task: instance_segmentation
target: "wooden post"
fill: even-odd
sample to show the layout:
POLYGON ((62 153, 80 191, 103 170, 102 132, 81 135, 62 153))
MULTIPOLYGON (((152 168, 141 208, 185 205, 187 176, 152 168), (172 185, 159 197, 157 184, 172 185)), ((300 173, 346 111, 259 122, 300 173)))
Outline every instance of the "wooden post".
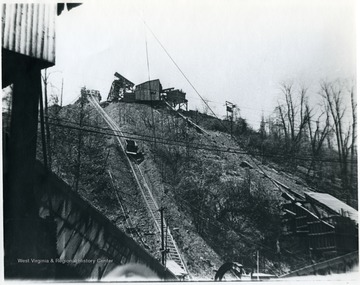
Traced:
POLYGON ((19 74, 14 81, 13 98, 8 156, 9 158, 9 167, 8 180, 9 192, 7 196, 8 200, 8 213, 11 218, 28 216, 33 207, 30 203, 34 202, 32 193, 34 173, 34 166, 36 154, 37 128, 38 120, 38 108, 39 98, 41 94, 41 77, 40 70, 31 70, 26 73, 19 74))
POLYGON ((257 279, 259 282, 259 251, 257 251, 257 279))
POLYGON ((164 257, 164 261, 165 259, 164 266, 166 267, 167 254, 168 250, 167 240, 168 238, 168 226, 167 224, 165 229, 166 233, 165 240, 164 257))
POLYGON ((161 252, 162 260, 162 264, 165 265, 165 251, 164 234, 164 222, 163 213, 164 209, 163 207, 159 209, 161 217, 161 252))
POLYGON ((41 79, 40 68, 34 67, 35 65, 21 66, 14 75, 13 80, 14 85, 9 143, 6 155, 8 162, 8 170, 4 177, 4 239, 5 261, 5 276, 9 277, 16 276, 23 278, 38 276, 42 274, 37 271, 36 265, 28 264, 19 264, 17 259, 40 258, 40 254, 46 256, 39 246, 39 240, 44 238, 41 231, 39 230, 40 220, 38 213, 38 202, 35 197, 34 187, 36 149, 38 117, 38 110, 39 98, 41 94, 41 79))

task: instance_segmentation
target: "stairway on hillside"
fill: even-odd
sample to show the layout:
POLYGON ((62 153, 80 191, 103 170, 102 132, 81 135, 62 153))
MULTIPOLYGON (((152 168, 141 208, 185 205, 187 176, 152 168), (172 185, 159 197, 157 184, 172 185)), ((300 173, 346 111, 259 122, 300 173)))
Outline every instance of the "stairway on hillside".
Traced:
MULTIPOLYGON (((128 162, 134 177, 141 192, 145 202, 148 208, 149 212, 153 219, 159 236, 161 235, 161 217, 158 204, 153 196, 151 191, 139 166, 139 165, 131 161, 127 155, 125 151, 124 145, 125 143, 123 139, 118 136, 116 138, 128 162)), ((166 242, 168 249, 167 260, 173 260, 182 270, 187 276, 189 273, 184 262, 183 261, 174 239, 173 238, 170 231, 166 226, 166 222, 164 222, 164 230, 166 230, 166 242)), ((102 117, 111 128, 116 135, 124 136, 116 123, 112 119, 102 108, 97 101, 97 100, 90 96, 88 96, 88 99, 91 104, 102 117)))

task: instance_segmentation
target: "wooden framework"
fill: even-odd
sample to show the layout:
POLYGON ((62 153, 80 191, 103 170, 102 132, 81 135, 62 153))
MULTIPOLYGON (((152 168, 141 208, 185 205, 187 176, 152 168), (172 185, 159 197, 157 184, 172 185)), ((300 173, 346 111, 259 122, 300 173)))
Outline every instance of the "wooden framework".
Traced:
POLYGON ((172 88, 168 88, 163 90, 163 93, 165 93, 164 97, 167 102, 175 109, 181 109, 183 106, 187 112, 188 110, 188 100, 185 98, 186 94, 186 93, 181 90, 172 88))
POLYGON ((327 258, 334 257, 358 250, 358 226, 356 221, 343 213, 338 213, 328 209, 328 207, 323 207, 322 203, 313 198, 309 199, 300 200, 294 200, 289 203, 283 205, 283 209, 284 213, 283 217, 284 233, 287 235, 295 235, 307 240, 309 249, 311 253, 314 257, 322 257, 327 258))
POLYGON ((125 94, 132 94, 134 93, 129 93, 129 91, 132 92, 133 88, 136 85, 130 81, 123 76, 116 72, 115 72, 114 76, 118 78, 113 81, 113 82, 108 95, 107 101, 118 101, 124 98, 125 94))

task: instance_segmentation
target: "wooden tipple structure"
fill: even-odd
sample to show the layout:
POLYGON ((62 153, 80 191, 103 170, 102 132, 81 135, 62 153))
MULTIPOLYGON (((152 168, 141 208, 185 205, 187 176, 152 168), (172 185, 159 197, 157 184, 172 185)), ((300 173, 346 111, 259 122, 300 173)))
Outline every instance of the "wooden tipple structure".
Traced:
POLYGON ((331 258, 353 252, 358 251, 358 212, 354 209, 336 198, 326 193, 306 192, 304 199, 288 199, 292 202, 283 205, 284 214, 283 218, 284 226, 284 233, 288 235, 295 235, 300 237, 307 242, 311 256, 316 259, 321 258, 331 258))
POLYGON ((81 97, 84 97, 91 96, 97 99, 98 102, 100 102, 102 98, 100 92, 100 91, 92 89, 88 89, 85 87, 84 86, 81 90, 81 97))
POLYGON ((188 108, 188 100, 184 97, 186 97, 186 93, 181 90, 173 88, 169 88, 163 89, 162 85, 159 79, 150 80, 142 83, 135 86, 135 84, 130 81, 123 76, 116 72, 115 72, 114 76, 116 77, 112 84, 107 100, 109 102, 113 101, 114 102, 120 101, 130 103, 139 103, 159 105, 170 105, 173 109, 178 108, 179 109, 183 107, 187 110, 188 108), (164 104, 165 101, 168 104, 164 104))
POLYGON ((186 93, 181 90, 172 88, 167 88, 169 89, 164 89, 163 91, 165 94, 165 99, 173 108, 177 108, 185 107, 186 111, 188 110, 188 100, 185 98, 186 94, 186 93))
POLYGON ((122 99, 127 98, 129 94, 133 94, 133 87, 136 85, 130 81, 123 76, 116 72, 115 72, 114 76, 117 78, 113 82, 111 86, 107 100, 108 101, 118 101, 122 99))

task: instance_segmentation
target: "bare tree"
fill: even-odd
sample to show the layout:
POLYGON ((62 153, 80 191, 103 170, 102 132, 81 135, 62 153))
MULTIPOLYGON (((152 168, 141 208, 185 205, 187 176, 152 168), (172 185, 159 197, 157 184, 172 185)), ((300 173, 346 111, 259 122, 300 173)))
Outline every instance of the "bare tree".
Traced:
POLYGON ((278 104, 277 109, 278 110, 285 139, 285 146, 288 153, 293 157, 297 154, 300 148, 300 144, 303 138, 306 127, 310 118, 310 113, 306 112, 307 94, 307 87, 300 87, 298 98, 299 96, 298 103, 296 99, 294 88, 292 83, 281 83, 281 90, 285 98, 285 104, 278 104))
POLYGON ((347 110, 346 105, 343 100, 347 95, 342 85, 338 81, 333 83, 325 82, 321 82, 321 94, 325 100, 328 113, 332 120, 335 133, 338 157, 341 175, 342 187, 345 192, 348 203, 351 198, 356 198, 351 188, 349 177, 349 163, 353 163, 349 159, 349 155, 355 156, 355 144, 356 136, 355 132, 356 128, 356 105, 354 101, 353 87, 350 92, 350 96, 352 111, 352 118, 347 119, 345 116, 347 110))
POLYGON ((79 113, 79 127, 77 139, 77 149, 76 164, 74 180, 75 184, 75 191, 78 192, 79 190, 79 183, 81 175, 82 161, 82 154, 84 135, 82 129, 84 122, 86 114, 85 113, 84 106, 86 102, 86 89, 84 86, 81 91, 81 95, 79 101, 80 106, 78 107, 80 108, 79 113))
POLYGON ((289 143, 288 142, 289 138, 288 131, 288 127, 285 116, 285 113, 283 109, 284 107, 281 105, 279 103, 277 108, 276 108, 279 113, 280 118, 281 122, 281 124, 284 134, 285 142, 285 146, 287 147, 289 143))
POLYGON ((356 114, 357 107, 357 103, 355 102, 354 87, 352 86, 350 90, 351 101, 352 115, 352 121, 353 119, 352 126, 352 132, 351 153, 351 162, 352 160, 351 167, 350 180, 350 184, 353 189, 353 194, 356 198, 357 196, 357 187, 354 187, 354 181, 356 181, 357 167, 354 167, 358 165, 353 162, 357 160, 356 140, 357 136, 356 132, 357 126, 357 112, 356 114))
MULTIPOLYGON (((329 112, 325 111, 318 116, 314 127, 313 121, 309 119, 308 122, 308 130, 311 148, 312 159, 310 165, 308 169, 308 176, 313 169, 316 173, 316 160, 320 157, 324 142, 328 136, 331 128, 330 121, 329 112), (323 126, 321 126, 322 118, 325 114, 326 117, 324 123, 323 121, 323 126)), ((313 112, 310 108, 308 104, 306 104, 306 111, 308 119, 313 117, 313 112)))

